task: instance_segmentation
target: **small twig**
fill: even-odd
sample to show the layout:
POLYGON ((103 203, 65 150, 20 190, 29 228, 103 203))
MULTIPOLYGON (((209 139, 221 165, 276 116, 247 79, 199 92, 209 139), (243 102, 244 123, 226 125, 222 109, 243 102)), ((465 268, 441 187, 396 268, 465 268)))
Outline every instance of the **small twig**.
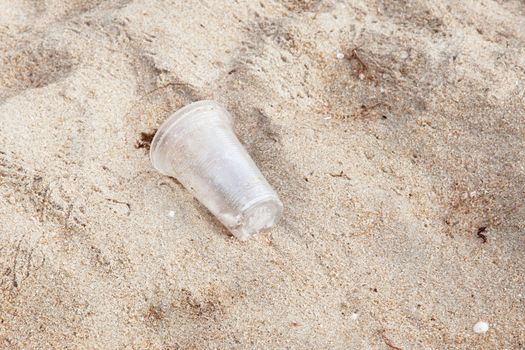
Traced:
MULTIPOLYGON (((130 203, 129 203, 122 201, 111 198, 106 198, 106 200, 114 203, 126 205, 128 209, 128 211, 131 211, 131 207, 130 203)), ((128 214, 129 216, 129 213, 128 214)))
POLYGON ((157 129, 155 129, 150 132, 141 132, 140 135, 140 140, 136 140, 135 148, 140 149, 138 148, 143 148, 147 151, 149 151, 151 144, 152 141, 157 131, 157 129))
POLYGON ((362 108, 366 110, 367 111, 368 111, 372 109, 376 109, 374 108, 378 107, 384 103, 381 102, 377 102, 377 103, 371 106, 368 106, 368 107, 364 105, 362 105, 362 108))
POLYGON ((358 54, 357 52, 357 48, 352 49, 348 55, 348 52, 345 56, 350 63, 354 60, 358 63, 359 67, 356 73, 356 77, 360 79, 361 73, 368 80, 372 81, 376 81, 374 77, 368 73, 369 71, 367 64, 361 58, 358 54))
POLYGON ((364 61, 361 59, 357 53, 357 49, 354 49, 350 52, 352 52, 350 59, 355 59, 359 63, 361 67, 359 71, 357 72, 360 74, 368 70, 368 68, 364 61))
POLYGON ((338 173, 330 173, 329 175, 333 177, 338 177, 345 178, 349 180, 350 180, 350 177, 349 176, 345 174, 343 170, 342 170, 338 173))
POLYGON ((403 350, 403 349, 392 344, 391 340, 385 335, 385 330, 383 330, 379 332, 382 338, 384 343, 391 349, 396 350, 403 350))
POLYGON ((364 117, 368 116, 373 110, 382 105, 382 102, 379 102, 371 106, 361 105, 361 110, 356 114, 359 114, 359 116, 364 117))
POLYGON ((487 241, 487 236, 483 233, 486 231, 487 227, 485 226, 481 227, 480 227, 477 232, 477 236, 482 239, 482 243, 486 243, 487 241))

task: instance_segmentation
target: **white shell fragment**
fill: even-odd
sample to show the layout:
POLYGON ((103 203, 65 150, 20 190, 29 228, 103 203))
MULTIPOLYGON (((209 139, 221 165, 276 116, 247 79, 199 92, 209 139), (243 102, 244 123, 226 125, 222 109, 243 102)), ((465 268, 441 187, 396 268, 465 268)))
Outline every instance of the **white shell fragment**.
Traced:
POLYGON ((479 321, 473 326, 473 330, 474 332, 479 334, 486 333, 489 329, 489 325, 488 323, 483 321, 479 321))

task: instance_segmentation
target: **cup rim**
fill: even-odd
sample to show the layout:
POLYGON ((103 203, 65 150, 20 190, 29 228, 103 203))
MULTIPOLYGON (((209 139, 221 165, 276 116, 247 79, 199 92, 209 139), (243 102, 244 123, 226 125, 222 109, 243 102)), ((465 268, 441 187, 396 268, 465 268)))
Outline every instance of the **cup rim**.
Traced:
POLYGON ((189 117, 199 112, 202 107, 215 107, 227 117, 228 122, 232 123, 231 116, 224 107, 215 101, 211 100, 202 100, 193 102, 177 110, 168 116, 168 117, 158 128, 150 144, 149 156, 150 160, 155 168, 162 173, 165 172, 156 165, 156 155, 160 150, 163 139, 169 135, 171 130, 184 122, 189 117))

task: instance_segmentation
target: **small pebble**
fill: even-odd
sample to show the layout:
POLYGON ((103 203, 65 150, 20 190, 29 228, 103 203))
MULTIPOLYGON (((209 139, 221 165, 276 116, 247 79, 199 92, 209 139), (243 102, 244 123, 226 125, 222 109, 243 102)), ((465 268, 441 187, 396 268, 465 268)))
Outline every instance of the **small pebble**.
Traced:
POLYGON ((478 321, 473 327, 473 331, 476 333, 480 334, 485 333, 487 332, 489 328, 489 324, 488 323, 483 321, 478 321))
POLYGON ((336 54, 336 58, 338 59, 342 59, 346 56, 342 53, 340 52, 336 54))
POLYGON ((360 75, 359 73, 359 78, 360 80, 364 80, 365 78, 365 76, 362 72, 360 75))
POLYGON ((406 51, 402 51, 400 54, 400 58, 404 60, 408 58, 409 56, 409 55, 406 51))
POLYGON ((356 321, 359 317, 359 314, 357 313, 352 313, 350 317, 350 318, 352 321, 356 321))
POLYGON ((172 218, 175 217, 175 211, 169 211, 168 214, 168 216, 172 218))

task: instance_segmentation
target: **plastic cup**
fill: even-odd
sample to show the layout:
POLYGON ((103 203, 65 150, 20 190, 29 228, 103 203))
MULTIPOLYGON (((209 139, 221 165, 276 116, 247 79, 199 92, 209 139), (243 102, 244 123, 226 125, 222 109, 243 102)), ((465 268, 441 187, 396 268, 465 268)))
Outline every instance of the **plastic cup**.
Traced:
POLYGON ((278 222, 282 214, 283 206, 276 193, 268 183, 233 132, 231 115, 224 108, 214 101, 199 101, 188 105, 172 114, 159 128, 152 141, 150 151, 150 158, 154 167, 163 174, 174 177, 202 203, 234 236, 244 241, 254 234, 272 227, 278 222))

